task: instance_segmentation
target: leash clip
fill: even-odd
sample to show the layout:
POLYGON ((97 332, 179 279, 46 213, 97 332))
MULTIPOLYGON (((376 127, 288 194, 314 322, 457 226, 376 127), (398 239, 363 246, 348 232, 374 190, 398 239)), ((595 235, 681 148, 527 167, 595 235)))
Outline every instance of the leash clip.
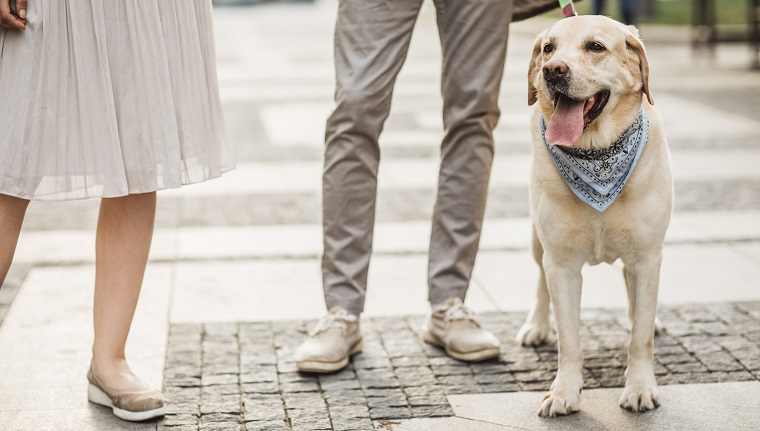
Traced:
POLYGON ((563 13, 564 18, 568 18, 570 17, 577 16, 578 15, 574 7, 573 1, 571 0, 559 0, 559 3, 563 13))

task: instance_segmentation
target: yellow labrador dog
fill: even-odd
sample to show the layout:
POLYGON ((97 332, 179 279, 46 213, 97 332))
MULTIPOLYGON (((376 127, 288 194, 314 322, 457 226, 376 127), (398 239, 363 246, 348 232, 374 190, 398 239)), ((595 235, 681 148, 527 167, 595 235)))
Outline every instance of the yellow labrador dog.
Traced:
POLYGON ((578 411, 582 385, 583 354, 579 337, 580 309, 583 265, 623 260, 632 326, 625 386, 620 402, 621 407, 634 411, 648 411, 658 406, 658 392, 654 372, 653 341, 663 243, 672 208, 673 191, 669 152, 661 121, 653 107, 648 82, 649 69, 646 54, 637 29, 600 16, 581 16, 561 20, 539 36, 534 46, 529 71, 529 105, 539 102, 532 119, 533 160, 530 196, 533 225, 533 255, 541 268, 536 301, 516 340, 523 345, 538 345, 547 341, 550 331, 550 301, 553 309, 558 337, 559 365, 556 377, 538 412, 541 416, 563 415, 578 411))

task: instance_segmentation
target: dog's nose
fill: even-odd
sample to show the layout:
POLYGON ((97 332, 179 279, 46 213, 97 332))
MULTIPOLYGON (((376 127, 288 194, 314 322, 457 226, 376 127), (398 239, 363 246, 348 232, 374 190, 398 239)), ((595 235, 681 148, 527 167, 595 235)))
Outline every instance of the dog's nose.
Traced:
POLYGON ((544 65, 543 69, 543 73, 544 77, 548 82, 555 83, 559 82, 567 78, 569 74, 570 70, 566 63, 558 61, 554 62, 550 62, 544 65))

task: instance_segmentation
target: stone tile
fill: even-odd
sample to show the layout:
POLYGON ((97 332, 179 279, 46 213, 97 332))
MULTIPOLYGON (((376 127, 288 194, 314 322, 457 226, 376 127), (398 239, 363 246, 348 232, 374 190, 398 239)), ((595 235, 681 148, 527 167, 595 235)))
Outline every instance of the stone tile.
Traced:
MULTIPOLYGON (((14 258, 14 263, 39 265, 50 264, 68 264, 95 263, 95 229, 88 230, 22 231, 14 258)), ((167 229, 157 229, 154 233, 149 259, 153 261, 166 261, 175 258, 175 252, 176 231, 172 228, 167 229)))
POLYGON ((700 360, 710 371, 721 371, 725 372, 738 371, 744 371, 744 367, 733 357, 728 352, 717 352, 698 356, 700 360))
POLYGON ((721 154, 721 160, 727 164, 721 163, 721 167, 717 168, 709 168, 711 164, 705 156, 710 152, 699 153, 678 153, 678 156, 672 159, 673 176, 681 181, 699 181, 725 179, 729 178, 734 180, 743 179, 750 180, 758 178, 758 173, 756 169, 754 173, 750 167, 753 163, 760 161, 760 156, 751 151, 731 150, 721 154))
POLYGON ((370 416, 373 420, 388 419, 406 419, 411 417, 411 413, 407 407, 377 407, 375 408, 370 408, 370 416))
POLYGON ((172 307, 172 322, 211 322, 282 319, 289 319, 320 316, 323 312, 322 290, 318 288, 319 272, 317 259, 310 261, 285 261, 210 263, 179 263, 176 267, 177 286, 172 307), (305 290, 302 286, 314 285, 315 289, 305 290))
POLYGON ((288 431, 288 429, 285 421, 255 421, 246 423, 246 431, 288 431))
MULTIPOLYGON (((523 250, 517 251, 488 251, 484 250, 478 254, 473 273, 473 280, 491 294, 500 310, 525 310, 525 304, 531 304, 535 296, 535 288, 538 276, 538 268, 530 254, 523 250)), ((530 237, 529 229, 523 235, 527 242, 530 237)))
POLYGON ((234 259, 238 260, 258 258, 316 258, 321 254, 322 240, 321 227, 315 224, 307 225, 290 225, 285 225, 218 227, 190 227, 178 229, 177 233, 178 241, 178 258, 184 260, 213 259, 234 259))
MULTIPOLYGON (((250 162, 238 163, 236 170, 227 174, 222 178, 179 190, 168 190, 163 193, 168 197, 185 196, 197 197, 219 195, 276 194, 318 192, 321 185, 322 164, 317 161, 289 161, 285 162, 250 162), (270 178, 279 178, 278 182, 272 182, 270 178)), ((715 169, 713 152, 709 150, 678 151, 672 159, 674 179, 682 182, 707 180, 703 166, 713 166, 705 169, 711 181, 720 181, 744 179, 751 180, 760 178, 752 161, 758 159, 757 151, 738 149, 721 153, 726 163, 720 165, 721 169, 715 169)), ((383 190, 414 189, 425 189, 434 190, 438 176, 439 161, 437 157, 414 158, 385 160, 379 174, 378 182, 383 190)), ((491 176, 490 187, 527 186, 530 177, 531 155, 527 154, 496 155, 491 176)))
MULTIPOLYGON (((52 410, 85 408, 88 404, 86 397, 86 375, 91 357, 92 329, 92 298, 94 282, 94 267, 88 265, 79 267, 55 267, 34 269, 30 273, 0 329, 0 375, 4 376, 0 385, 0 411, 19 411, 38 410, 41 404, 52 410)), ((144 280, 142 293, 127 346, 127 353, 132 369, 155 387, 161 387, 168 333, 167 314, 171 280, 171 265, 153 264, 148 267, 144 280)))
POLYGON ((427 257, 421 256, 375 256, 370 267, 368 285, 373 286, 367 290, 366 307, 364 316, 399 316, 413 314, 425 314, 429 308, 427 297, 427 257), (404 298, 403 302, 398 300, 404 298), (403 283, 398 282, 403 279, 403 283))
POLYGON ((199 429, 199 425, 187 425, 171 426, 167 426, 159 424, 157 428, 158 430, 159 431, 196 431, 199 429))
MULTIPOLYGON (((226 321, 319 318, 324 312, 318 259, 268 261, 263 262, 191 263, 177 263, 177 289, 174 295, 171 320, 175 323, 226 321), (314 289, 304 290, 303 286, 314 286, 314 289), (271 289, 275 284, 278 289, 271 289)), ((368 290, 366 316, 385 315, 423 314, 428 312, 426 272, 426 258, 421 256, 394 257, 381 255, 374 258, 369 283, 376 287, 368 290), (394 290, 402 289, 406 301, 400 302, 395 300, 394 290), (407 285, 418 285, 419 289, 408 290, 407 285), (397 284, 399 277, 406 279, 404 284, 397 284)), ((479 290, 474 289, 471 301, 477 311, 495 310, 492 304, 479 290)))
MULTIPOLYGON (((158 425, 162 427, 177 427, 184 426, 193 427, 197 428, 199 420, 199 416, 194 414, 181 413, 179 414, 168 414, 164 417, 158 421, 158 425)), ((171 413, 171 409, 167 409, 167 413, 171 413)), ((190 409, 185 409, 186 411, 190 409)))
POLYGON ((239 424, 231 423, 226 423, 211 422, 207 423, 203 423, 197 428, 201 431, 220 431, 237 430, 240 426, 239 424))
POLYGON ((757 263, 760 264, 760 245, 756 242, 749 243, 739 243, 735 244, 736 249, 746 256, 752 259, 757 263))
POLYGON ((31 265, 21 264, 16 261, 10 268, 6 277, 0 286, 0 323, 1 325, 7 313, 21 286, 28 275, 29 271, 32 269, 31 265))
POLYGON ((540 404, 543 394, 525 392, 505 394, 464 395, 449 397, 454 413, 459 417, 488 422, 528 430, 552 430, 559 426, 568 429, 600 430, 617 429, 661 429, 676 430, 753 429, 760 426, 760 416, 746 413, 753 405, 755 399, 760 396, 760 382, 663 386, 659 388, 662 405, 659 409, 643 414, 632 414, 620 408, 617 402, 622 389, 602 389, 584 390, 581 399, 581 412, 570 416, 551 419, 537 417, 535 413, 540 404), (706 404, 723 406, 714 410, 709 415, 694 415, 692 410, 706 404), (509 404, 509 409, 501 408, 509 404))
POLYGON ((676 213, 676 217, 685 224, 694 229, 695 236, 688 239, 693 241, 696 240, 707 242, 712 241, 746 241, 750 239, 757 240, 760 236, 760 227, 756 222, 760 217, 760 211, 755 211, 749 210, 737 212, 737 211, 717 210, 713 211, 685 212, 676 213))
POLYGON ((431 430, 442 431, 516 431, 521 429, 497 425, 492 423, 454 417, 449 417, 445 418, 426 418, 392 421, 394 420, 385 420, 375 421, 375 428, 378 430, 391 431, 427 431, 431 430))
POLYGON ((202 415, 200 419, 200 423, 201 427, 209 425, 216 426, 239 426, 241 418, 239 414, 225 413, 217 413, 214 412, 202 415))
MULTIPOLYGON (((709 245, 666 245, 661 278, 660 301, 662 305, 674 305, 689 302, 707 303, 727 301, 760 299, 760 292, 751 281, 760 278, 760 265, 728 245, 713 244, 709 245), (692 289, 696 286, 723 286, 719 289, 692 289), (728 267, 732 268, 729 274, 722 269, 728 267)), ((538 271, 530 255, 522 252, 484 252, 479 253, 474 275, 493 296, 500 310, 515 310, 533 302, 538 271)), ((627 307, 625 289, 619 266, 600 265, 584 268, 584 291, 582 297, 582 307, 627 307), (609 288, 618 285, 619 289, 609 288)))
MULTIPOLYGON (((319 286, 319 265, 315 255, 314 260, 255 263, 178 264, 178 290, 174 301, 173 322, 227 320, 317 317, 323 313, 321 291, 317 288, 305 291, 300 287, 306 285, 319 286), (264 287, 272 284, 276 279, 280 289, 271 292, 264 287), (299 295, 283 294, 282 289, 291 289, 299 295), (226 289, 210 289, 212 285, 224 285, 226 289), (299 301, 292 302, 292 297, 299 297, 299 301), (281 301, 288 297, 288 305, 281 301)), ((663 286, 673 286, 662 290, 662 302, 676 304, 685 300, 703 302, 752 298, 755 291, 748 281, 757 278, 760 267, 727 246, 715 245, 694 247, 666 246, 666 259, 663 268, 663 286), (679 286, 725 282, 725 276, 718 280, 719 268, 731 264, 736 278, 721 289, 703 289, 696 292, 684 292, 679 286), (689 271, 680 267, 680 262, 695 262, 701 262, 689 271), (692 281, 684 281, 682 276, 693 277, 692 281)), ((523 308, 533 300, 537 270, 530 256, 523 252, 490 252, 486 250, 479 255, 471 297, 468 302, 478 311, 523 308)), ((427 312, 426 289, 426 258, 422 256, 375 256, 369 282, 379 287, 368 290, 367 315, 398 314, 423 314, 427 312), (414 296, 402 304, 392 299, 398 297, 391 291, 397 287, 414 296), (402 276, 407 282, 400 285, 395 281, 402 276), (407 285, 419 285, 419 289, 408 290, 407 285)), ((603 265, 585 269, 583 306, 625 306, 624 286, 618 268, 603 265), (620 284, 620 289, 608 289, 609 284, 620 284)))
MULTIPOLYGON (((0 428, 5 430, 22 431, 101 431, 105 430, 112 431, 153 431, 157 429, 157 420, 139 423, 127 422, 115 417, 111 410, 98 406, 88 406, 84 408, 80 408, 59 410, 55 409, 27 411, 0 411, 0 428)), ((178 431, 182 428, 178 428, 174 431, 178 431)))
POLYGON ((332 423, 335 430, 352 431, 374 431, 375 429, 371 420, 367 418, 363 418, 361 419, 348 420, 338 419, 334 419, 332 423))
MULTIPOLYGON (((523 251, 499 251, 497 252, 483 252, 479 253, 474 272, 475 276, 493 296, 495 301, 500 309, 510 311, 525 310, 525 304, 530 304, 534 301, 538 272, 538 268, 530 254, 523 251)), ((582 300, 582 307, 627 307, 627 302, 621 270, 609 265, 600 265, 592 267, 585 267, 583 271, 584 281, 582 300), (609 288, 619 284, 620 289, 609 288)), ((525 236, 530 238, 530 231, 525 231, 525 236)))
POLYGON ((663 306, 687 303, 706 303, 754 300, 760 299, 760 293, 750 281, 760 276, 760 265, 744 256, 730 245, 676 246, 665 246, 661 277, 660 302, 663 306), (720 288, 690 289, 686 286, 720 286, 720 288), (724 269, 731 268, 730 272, 724 269))
POLYGON ((448 404, 440 404, 438 405, 414 406, 412 408, 412 415, 419 418, 422 417, 446 417, 453 416, 453 412, 451 408, 448 404))
POLYGON ((332 103, 300 103, 290 103, 268 104, 261 112, 262 120, 271 144, 278 146, 291 146, 308 145, 320 139, 314 139, 324 133, 325 121, 333 109, 332 103), (298 127, 292 127, 292 120, 294 116, 305 119, 298 127))
POLYGON ((429 395, 427 396, 408 396, 407 400, 410 406, 414 408, 424 406, 448 405, 447 399, 442 395, 429 395))

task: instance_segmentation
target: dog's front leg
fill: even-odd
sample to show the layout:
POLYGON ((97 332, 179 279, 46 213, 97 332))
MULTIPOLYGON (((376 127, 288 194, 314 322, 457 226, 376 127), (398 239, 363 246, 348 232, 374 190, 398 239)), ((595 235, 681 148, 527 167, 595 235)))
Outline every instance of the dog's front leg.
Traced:
POLYGON ((539 416, 551 416, 564 415, 579 411, 580 395, 583 384, 582 372, 583 356, 579 335, 582 280, 581 272, 582 262, 557 262, 545 255, 543 262, 547 277, 547 281, 557 329, 559 366, 556 377, 538 412, 539 416))
POLYGON ((631 338, 628 351, 628 366, 625 373, 626 377, 626 385, 620 400, 620 407, 636 412, 642 412, 656 408, 659 404, 657 386, 654 371, 654 356, 653 341, 655 330, 655 323, 661 260, 661 252, 656 255, 648 257, 643 261, 636 262, 630 265, 626 263, 626 277, 632 297, 630 301, 632 324, 631 338))

